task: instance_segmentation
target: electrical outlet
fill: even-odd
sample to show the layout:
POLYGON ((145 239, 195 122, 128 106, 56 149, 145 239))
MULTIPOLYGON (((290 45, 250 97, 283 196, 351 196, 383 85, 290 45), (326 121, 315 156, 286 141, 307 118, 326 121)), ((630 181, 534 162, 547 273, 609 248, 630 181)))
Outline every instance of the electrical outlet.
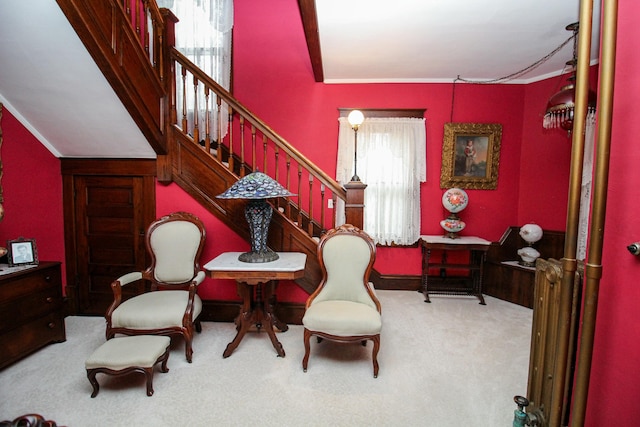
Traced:
POLYGON ((328 209, 333 209, 334 206, 333 199, 328 199, 328 209))

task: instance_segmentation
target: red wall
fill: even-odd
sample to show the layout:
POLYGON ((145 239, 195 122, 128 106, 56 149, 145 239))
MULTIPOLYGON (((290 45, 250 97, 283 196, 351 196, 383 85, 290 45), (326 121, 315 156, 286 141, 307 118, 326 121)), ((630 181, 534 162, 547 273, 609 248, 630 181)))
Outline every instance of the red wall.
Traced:
MULTIPOLYGON (((203 265, 223 252, 230 251, 246 252, 250 249, 249 244, 243 240, 198 203, 175 184, 168 185, 156 184, 156 216, 159 217, 177 211, 188 211, 199 217, 204 223, 207 235, 201 259, 203 265)), ((229 280, 216 280, 206 279, 199 288, 199 295, 204 299, 212 299, 228 300, 236 299, 236 290, 235 281, 229 280)))
MULTIPOLYGON (((441 205, 442 190, 439 183, 444 124, 451 121, 452 84, 342 84, 326 85, 314 81, 298 9, 294 0, 271 2, 245 0, 235 2, 234 53, 234 92, 237 98, 267 122, 274 129, 330 174, 335 174, 338 108, 425 108, 427 125, 427 182, 422 185, 422 234, 438 234, 442 232, 438 222, 448 214, 441 205)), ((464 234, 478 236, 497 241, 509 225, 519 224, 518 203, 524 88, 519 85, 478 85, 458 84, 456 88, 453 122, 499 123, 504 125, 497 190, 469 190, 470 205, 460 216, 467 224, 464 234)), ((420 274, 420 249, 394 249, 380 248, 375 268, 386 274, 420 274)))
POLYGON ((559 129, 545 130, 542 125, 543 116, 549 97, 558 91, 560 86, 565 80, 564 75, 554 78, 527 85, 524 98, 525 114, 523 123, 522 144, 520 163, 518 213, 518 224, 533 222, 548 230, 566 230, 566 220, 571 140, 566 131, 559 129))
MULTIPOLYGON (((314 82, 295 0, 264 1, 258 0, 236 0, 236 12, 234 74, 236 96, 273 128, 331 174, 335 164, 337 132, 337 108, 426 108, 428 181, 422 187, 424 233, 440 233, 438 222, 445 214, 439 200, 443 191, 439 186, 440 161, 444 123, 450 121, 452 84, 327 85, 314 82)), ((640 392, 637 363, 640 358, 640 312, 637 307, 640 296, 640 258, 630 255, 625 248, 631 242, 640 240, 640 225, 637 219, 640 203, 632 187, 640 178, 640 148, 631 137, 640 134, 638 98, 640 91, 640 51, 633 45, 640 35, 633 18, 640 15, 640 5, 630 0, 620 0, 618 47, 607 215, 592 373, 586 426, 635 425, 640 417, 640 409, 634 399, 640 392)), ((471 204, 461 215, 468 225, 468 232, 496 241, 508 226, 534 221, 545 228, 563 230, 565 225, 569 156, 569 143, 560 131, 543 131, 540 124, 546 100, 557 88, 557 79, 524 86, 457 86, 453 121, 458 122, 497 122, 503 124, 503 137, 497 190, 469 190, 471 204)), ((60 163, 22 127, 5 108, 2 123, 4 142, 2 149, 6 217, 0 224, 0 242, 23 235, 36 238, 41 259, 64 259, 60 163)), ((189 210, 201 216, 206 223, 209 237, 203 261, 225 250, 245 251, 248 246, 174 186, 157 186, 158 215, 175 210, 189 210)), ((380 249, 376 266, 384 274, 418 274, 421 268, 417 249, 384 250, 380 249)), ((230 298, 236 294, 233 284, 208 284, 203 289, 208 298, 230 298)), ((305 298, 293 284, 280 288, 284 300, 298 301, 305 298)))
MULTIPOLYGON (((204 223, 207 233, 207 237, 201 260, 203 265, 220 254, 229 251, 244 252, 250 250, 250 245, 242 239, 214 216, 200 205, 189 195, 184 192, 175 184, 168 185, 156 184, 156 190, 157 208, 156 213, 157 217, 177 211, 189 211, 199 217, 204 223)), ((207 278, 199 287, 199 295, 206 300, 238 300, 235 281, 231 280, 211 279, 207 278)), ((305 301, 308 295, 294 283, 289 281, 282 281, 278 287, 278 301, 305 301)))
MULTIPOLYGON (((442 190, 439 184, 441 154, 444 124, 452 120, 452 84, 363 84, 327 85, 314 82, 296 2, 292 0, 265 3, 254 0, 236 1, 234 76, 235 95, 244 103, 321 167, 332 174, 335 168, 337 132, 337 109, 343 107, 376 108, 425 108, 427 124, 427 182, 422 185, 422 233, 427 234, 440 233, 439 221, 448 214, 441 205, 442 190)), ((538 138, 522 130, 525 124, 540 133, 539 119, 545 103, 529 101, 537 92, 520 85, 479 85, 457 84, 456 89, 453 122, 502 123, 503 129, 497 190, 468 190, 471 203, 461 215, 467 224, 464 234, 481 236, 490 240, 497 240, 508 226, 535 220, 547 228, 563 229, 567 168, 560 165, 545 175, 549 182, 560 182, 556 185, 537 186, 540 163, 530 162, 521 163, 522 150, 539 151, 538 138), (533 207, 522 207, 521 186, 529 185, 539 192, 544 187, 544 194, 526 195, 533 207), (535 181, 523 175, 521 168, 530 168, 534 173, 535 181), (545 214, 540 213, 539 197, 544 197, 545 214), (527 145, 532 138, 536 144, 527 145), (522 214, 522 210, 536 214, 522 214)), ((382 274, 420 274, 420 253, 417 248, 399 249, 379 248, 376 267, 382 274)), ((535 160, 552 159, 561 164, 566 157, 566 144, 542 144, 546 151, 544 156, 532 156, 535 160)), ((163 187, 159 187, 158 214, 184 207, 180 204, 163 206, 163 187)), ((58 162, 49 157, 55 176, 59 179, 58 162)), ((10 190, 12 176, 6 176, 5 185, 10 190)), ((187 206, 200 209, 194 201, 189 199, 187 206)), ((172 201, 177 200, 171 189, 167 188, 172 201)), ((221 248, 213 248, 211 254, 219 253, 221 248)), ((545 91, 539 98, 543 99, 548 95, 545 91)), ((39 174, 47 169, 36 168, 39 174)), ((62 259, 62 249, 56 258, 62 259)))
MULTIPOLYGON (((20 237, 35 238, 38 258, 44 261, 64 261, 64 243, 62 193, 62 182, 59 162, 11 113, 4 105, 1 124, 3 135, 3 142, 0 155, 3 163, 3 173, 1 182, 3 190, 5 215, 0 224, 0 246, 6 246, 6 241, 20 237)), ((64 275, 64 263, 62 269, 64 275)))
POLYGON ((640 240, 640 223, 638 216, 640 201, 636 185, 640 180, 640 146, 635 140, 640 131, 638 96, 640 92, 640 51, 637 46, 640 31, 637 25, 637 18, 640 14, 640 3, 630 0, 620 0, 619 4, 618 29, 612 126, 606 218, 602 264, 603 274, 600 284, 597 306, 597 323, 587 411, 586 426, 626 426, 637 425, 640 418, 640 408, 635 397, 640 395, 640 371, 637 366, 640 359, 640 311, 638 307, 640 300, 640 257, 631 255, 625 248, 628 244, 640 240))
MULTIPOLYGON (((560 129, 543 129, 542 122, 548 99, 567 83, 567 74, 527 85, 525 89, 521 155, 520 162, 518 210, 518 224, 533 222, 548 230, 564 230, 566 226, 567 201, 570 171, 569 170, 572 142, 569 133, 560 129)), ((597 64, 590 69, 590 85, 592 90, 597 90, 597 64)))

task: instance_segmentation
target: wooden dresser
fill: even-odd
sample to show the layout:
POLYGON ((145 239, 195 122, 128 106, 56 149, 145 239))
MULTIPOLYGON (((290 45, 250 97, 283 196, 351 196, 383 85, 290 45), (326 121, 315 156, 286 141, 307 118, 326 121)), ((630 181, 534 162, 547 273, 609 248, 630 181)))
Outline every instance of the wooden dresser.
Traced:
POLYGON ((18 271, 0 275, 0 369, 22 358, 32 352, 52 342, 61 342, 66 340, 64 319, 61 274, 61 267, 59 262, 42 262, 37 266, 23 269, 18 271))

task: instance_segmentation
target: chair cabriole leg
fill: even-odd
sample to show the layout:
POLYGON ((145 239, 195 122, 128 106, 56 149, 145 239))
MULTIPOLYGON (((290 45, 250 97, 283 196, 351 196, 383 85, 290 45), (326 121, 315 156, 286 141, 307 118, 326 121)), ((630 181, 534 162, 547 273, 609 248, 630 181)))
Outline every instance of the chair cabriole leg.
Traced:
POLYGON ((311 335, 310 331, 305 328, 304 331, 304 338, 305 354, 303 358, 302 367, 303 365, 303 371, 306 372, 307 370, 308 363, 310 352, 310 341, 311 335))
POLYGON ((380 336, 378 335, 372 338, 373 344, 372 358, 373 362, 374 378, 378 378, 379 365, 377 360, 377 356, 379 351, 380 345, 380 336))

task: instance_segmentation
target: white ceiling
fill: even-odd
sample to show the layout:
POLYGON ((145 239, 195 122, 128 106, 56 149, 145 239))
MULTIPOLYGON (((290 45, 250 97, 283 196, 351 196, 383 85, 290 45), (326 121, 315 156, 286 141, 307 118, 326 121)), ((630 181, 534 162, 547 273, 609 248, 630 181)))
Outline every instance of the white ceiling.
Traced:
MULTIPOLYGON (((364 82, 452 82, 457 76, 472 80, 487 80, 508 76, 529 66, 549 54, 571 36, 572 32, 565 29, 568 24, 579 21, 579 0, 327 0, 315 0, 325 83, 364 82)), ((573 43, 571 42, 544 64, 509 83, 528 83, 560 74, 568 60, 572 58, 573 43)), ((594 6, 594 35, 592 45, 592 58, 596 60, 598 52, 599 1, 594 6)))
POLYGON ((155 158, 155 153, 108 83, 68 22, 55 0, 0 0, 0 16, 2 20, 0 27, 0 102, 57 157, 104 157, 155 158))

